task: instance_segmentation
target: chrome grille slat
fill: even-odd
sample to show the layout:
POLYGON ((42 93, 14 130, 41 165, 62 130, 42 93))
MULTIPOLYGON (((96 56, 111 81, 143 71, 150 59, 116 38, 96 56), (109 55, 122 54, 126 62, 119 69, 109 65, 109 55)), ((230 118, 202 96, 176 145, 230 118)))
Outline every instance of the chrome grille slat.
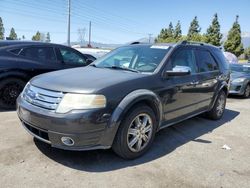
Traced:
POLYGON ((64 94, 61 92, 47 90, 43 89, 30 85, 30 90, 35 91, 33 92, 38 93, 46 96, 58 98, 58 97, 62 98, 64 94))
POLYGON ((62 97, 65 95, 61 92, 48 90, 36 87, 29 84, 28 84, 23 92, 22 96, 24 99, 25 100, 31 104, 38 107, 49 110, 54 111, 56 110, 58 105, 62 99, 62 97))

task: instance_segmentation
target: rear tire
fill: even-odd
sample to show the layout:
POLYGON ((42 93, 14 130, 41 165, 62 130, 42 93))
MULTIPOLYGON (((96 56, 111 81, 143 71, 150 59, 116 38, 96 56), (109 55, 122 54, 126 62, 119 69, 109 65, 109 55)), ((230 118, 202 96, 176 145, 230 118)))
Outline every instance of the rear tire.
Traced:
POLYGON ((227 97, 224 91, 220 91, 220 92, 216 100, 212 109, 205 114, 208 118, 213 120, 217 120, 221 119, 222 115, 223 116, 225 109, 226 103, 226 99, 227 97))
POLYGON ((12 110, 16 108, 16 100, 19 95, 22 91, 25 86, 25 82, 19 79, 15 78, 9 78, 0 82, 0 108, 4 109, 5 110, 12 110))
POLYGON ((244 98, 248 98, 250 95, 250 84, 248 84, 243 95, 244 98))
POLYGON ((112 148, 115 153, 121 157, 125 159, 134 159, 142 155, 149 149, 153 142, 157 128, 157 124, 155 115, 152 109, 147 106, 142 104, 142 106, 137 106, 129 112, 121 123, 116 135, 112 148))

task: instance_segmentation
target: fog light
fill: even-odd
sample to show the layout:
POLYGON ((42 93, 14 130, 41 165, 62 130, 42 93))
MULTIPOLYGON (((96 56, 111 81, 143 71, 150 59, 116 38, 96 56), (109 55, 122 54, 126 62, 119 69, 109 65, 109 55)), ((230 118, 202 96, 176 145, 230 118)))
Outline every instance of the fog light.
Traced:
POLYGON ((68 137, 62 137, 61 140, 63 144, 69 146, 73 146, 74 144, 74 140, 72 138, 68 137))

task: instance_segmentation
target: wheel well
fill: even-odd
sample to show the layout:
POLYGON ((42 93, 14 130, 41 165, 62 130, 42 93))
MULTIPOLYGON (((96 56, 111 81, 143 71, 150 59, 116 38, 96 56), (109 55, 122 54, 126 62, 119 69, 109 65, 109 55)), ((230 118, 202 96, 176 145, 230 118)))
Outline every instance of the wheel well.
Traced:
POLYGON ((224 91, 227 96, 228 94, 228 89, 225 85, 222 89, 222 91, 224 91))
POLYGON ((28 82, 28 80, 21 76, 15 75, 11 76, 13 75, 8 75, 10 76, 6 76, 1 78, 1 82, 7 79, 19 79, 24 82, 26 82, 24 83, 28 82))
POLYGON ((132 105, 127 111, 125 117, 130 110, 131 109, 135 108, 135 106, 146 105, 152 109, 155 115, 157 123, 157 125, 159 125, 160 119, 160 114, 159 110, 157 106, 157 104, 156 104, 151 100, 143 99, 145 100, 141 100, 132 105))

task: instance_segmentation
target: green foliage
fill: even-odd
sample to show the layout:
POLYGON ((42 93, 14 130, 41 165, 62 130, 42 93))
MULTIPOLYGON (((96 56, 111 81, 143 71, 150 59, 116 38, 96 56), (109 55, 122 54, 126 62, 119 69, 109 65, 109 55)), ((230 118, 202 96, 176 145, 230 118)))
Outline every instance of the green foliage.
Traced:
POLYGON ((14 29, 15 28, 11 28, 9 36, 10 41, 11 40, 17 40, 17 35, 14 29))
POLYGON ((25 36, 23 34, 22 36, 22 40, 25 40, 25 36))
POLYGON ((32 38, 33 41, 41 41, 41 34, 38 30, 37 32, 32 38))
POLYGON ((239 16, 237 14, 235 22, 234 21, 233 25, 228 34, 227 40, 225 41, 224 46, 225 51, 226 51, 230 52, 234 54, 238 57, 244 52, 243 43, 242 45, 241 38, 241 30, 240 25, 238 21, 239 16))
POLYGON ((4 38, 4 34, 5 30, 3 24, 1 16, 0 18, 0 40, 3 40, 4 38))
POLYGON ((189 28, 187 36, 187 40, 192 41, 201 41, 202 36, 200 34, 201 29, 199 25, 199 23, 196 15, 195 17, 192 21, 189 28))
POLYGON ((182 37, 182 33, 180 21, 178 21, 175 27, 174 33, 173 36, 176 41, 180 41, 181 37, 182 37))
POLYGON ((50 33, 48 32, 46 35, 46 37, 45 42, 50 43, 51 41, 50 37, 50 33))
POLYGON ((244 50, 244 54, 246 58, 246 59, 250 59, 250 47, 249 47, 244 50))
POLYGON ((212 23, 207 30, 206 34, 205 35, 205 42, 208 43, 209 43, 216 46, 220 46, 221 44, 221 40, 223 35, 220 32, 220 25, 218 20, 218 16, 216 12, 212 21, 212 23))
POLYGON ((156 39, 156 42, 162 42, 167 43, 176 42, 180 41, 182 37, 181 33, 182 33, 181 29, 181 25, 179 21, 178 21, 177 25, 176 25, 174 30, 173 25, 171 21, 169 25, 166 29, 163 28, 160 33, 156 39))

